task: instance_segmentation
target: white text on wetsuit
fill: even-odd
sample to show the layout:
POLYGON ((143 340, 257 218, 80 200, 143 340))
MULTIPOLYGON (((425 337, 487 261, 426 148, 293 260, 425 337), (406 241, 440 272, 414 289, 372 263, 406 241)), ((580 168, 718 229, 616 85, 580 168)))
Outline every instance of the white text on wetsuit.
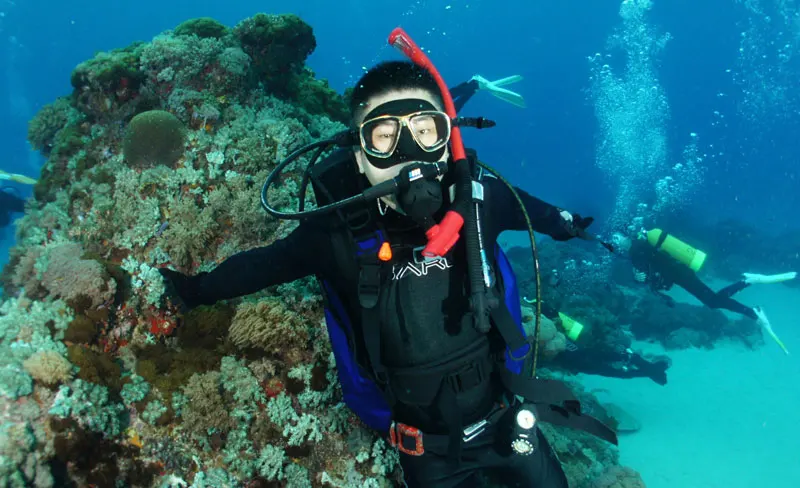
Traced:
POLYGON ((429 270, 433 268, 434 269, 445 270, 452 267, 452 264, 448 261, 446 257, 440 257, 419 263, 408 262, 404 265, 397 265, 393 266, 392 274, 393 272, 392 280, 400 280, 410 273, 418 277, 423 276, 427 276, 429 270))

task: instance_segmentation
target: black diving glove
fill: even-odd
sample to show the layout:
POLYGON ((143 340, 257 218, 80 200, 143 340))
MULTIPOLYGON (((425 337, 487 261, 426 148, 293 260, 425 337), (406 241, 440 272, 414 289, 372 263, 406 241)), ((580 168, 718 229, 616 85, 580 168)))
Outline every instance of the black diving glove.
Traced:
POLYGON ((185 312, 197 306, 202 304, 199 297, 197 287, 197 276, 188 276, 176 271, 166 268, 159 268, 160 273, 164 279, 166 288, 165 295, 178 307, 181 312, 185 312))
POLYGON ((572 214, 565 210, 560 210, 558 215, 560 219, 560 225, 563 231, 557 235, 553 236, 554 239, 560 241, 565 241, 575 237, 579 237, 583 235, 588 227, 593 223, 594 219, 593 217, 583 217, 579 214, 572 214))

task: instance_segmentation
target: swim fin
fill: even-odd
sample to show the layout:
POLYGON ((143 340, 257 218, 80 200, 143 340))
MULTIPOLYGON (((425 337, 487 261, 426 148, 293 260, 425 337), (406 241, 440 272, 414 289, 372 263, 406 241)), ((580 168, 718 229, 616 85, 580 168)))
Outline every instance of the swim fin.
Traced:
POLYGON ((789 355, 789 351, 783 343, 778 337, 773 330, 769 321, 766 315, 760 307, 754 307, 753 309, 758 317, 758 323, 765 331, 779 346, 783 350, 786 355, 789 355))
POLYGON ((524 99, 521 95, 517 93, 502 87, 522 80, 524 78, 520 75, 514 75, 502 78, 494 81, 490 81, 480 75, 476 74, 470 79, 478 82, 479 89, 488 91, 494 96, 511 104, 524 109, 526 106, 524 99))
POLYGON ((23 175, 11 173, 5 172, 7 171, 0 170, 0 180, 8 180, 23 184, 27 184, 31 185, 36 184, 37 180, 23 175))
POLYGON ((778 283, 791 280, 796 278, 797 274, 796 272, 789 272, 787 273, 772 275, 766 275, 751 273, 743 273, 745 283, 750 284, 767 284, 778 283))

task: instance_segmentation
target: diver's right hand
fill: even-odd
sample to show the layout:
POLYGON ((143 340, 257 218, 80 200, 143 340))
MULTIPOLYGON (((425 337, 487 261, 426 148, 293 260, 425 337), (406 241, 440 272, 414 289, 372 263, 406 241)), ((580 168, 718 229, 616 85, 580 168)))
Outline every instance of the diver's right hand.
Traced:
POLYGON ((633 274, 634 276, 634 280, 638 282, 643 283, 645 282, 647 278, 646 273, 639 271, 635 270, 633 274))
POLYGON ((193 277, 185 275, 179 272, 166 268, 159 268, 159 272, 164 279, 165 285, 165 294, 172 303, 177 306, 180 312, 186 312, 197 305, 195 297, 196 293, 194 290, 195 286, 192 280, 193 277))

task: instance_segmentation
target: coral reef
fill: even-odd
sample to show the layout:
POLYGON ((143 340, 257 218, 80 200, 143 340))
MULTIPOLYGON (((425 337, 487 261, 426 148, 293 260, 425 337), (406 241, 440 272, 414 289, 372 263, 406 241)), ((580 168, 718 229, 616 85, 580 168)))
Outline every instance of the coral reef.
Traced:
MULTIPOLYGON (((29 141, 48 158, 24 217, 18 223, 16 243, 2 277, 7 298, 0 306, 0 457, 0 486, 20 487, 81 486, 191 486, 388 487, 399 480, 398 454, 343 406, 317 286, 310 278, 268 289, 251 296, 186 312, 169 299, 158 269, 166 266, 191 274, 208 271, 233 253, 269 244, 292 230, 293 224, 266 217, 259 205, 260 185, 277 161, 299 146, 345 129, 347 110, 345 100, 303 64, 316 45, 311 27, 295 16, 259 14, 230 28, 208 18, 191 19, 149 41, 99 54, 75 67, 71 79, 73 93, 43 108, 29 124, 29 141)), ((582 464, 589 458, 615 464, 614 449, 569 435, 556 445, 582 464)), ((290 166, 271 200, 281 207, 295 207, 301 173, 290 166)), ((541 338, 546 355, 563 348, 563 336, 552 322, 544 321, 541 338)))

